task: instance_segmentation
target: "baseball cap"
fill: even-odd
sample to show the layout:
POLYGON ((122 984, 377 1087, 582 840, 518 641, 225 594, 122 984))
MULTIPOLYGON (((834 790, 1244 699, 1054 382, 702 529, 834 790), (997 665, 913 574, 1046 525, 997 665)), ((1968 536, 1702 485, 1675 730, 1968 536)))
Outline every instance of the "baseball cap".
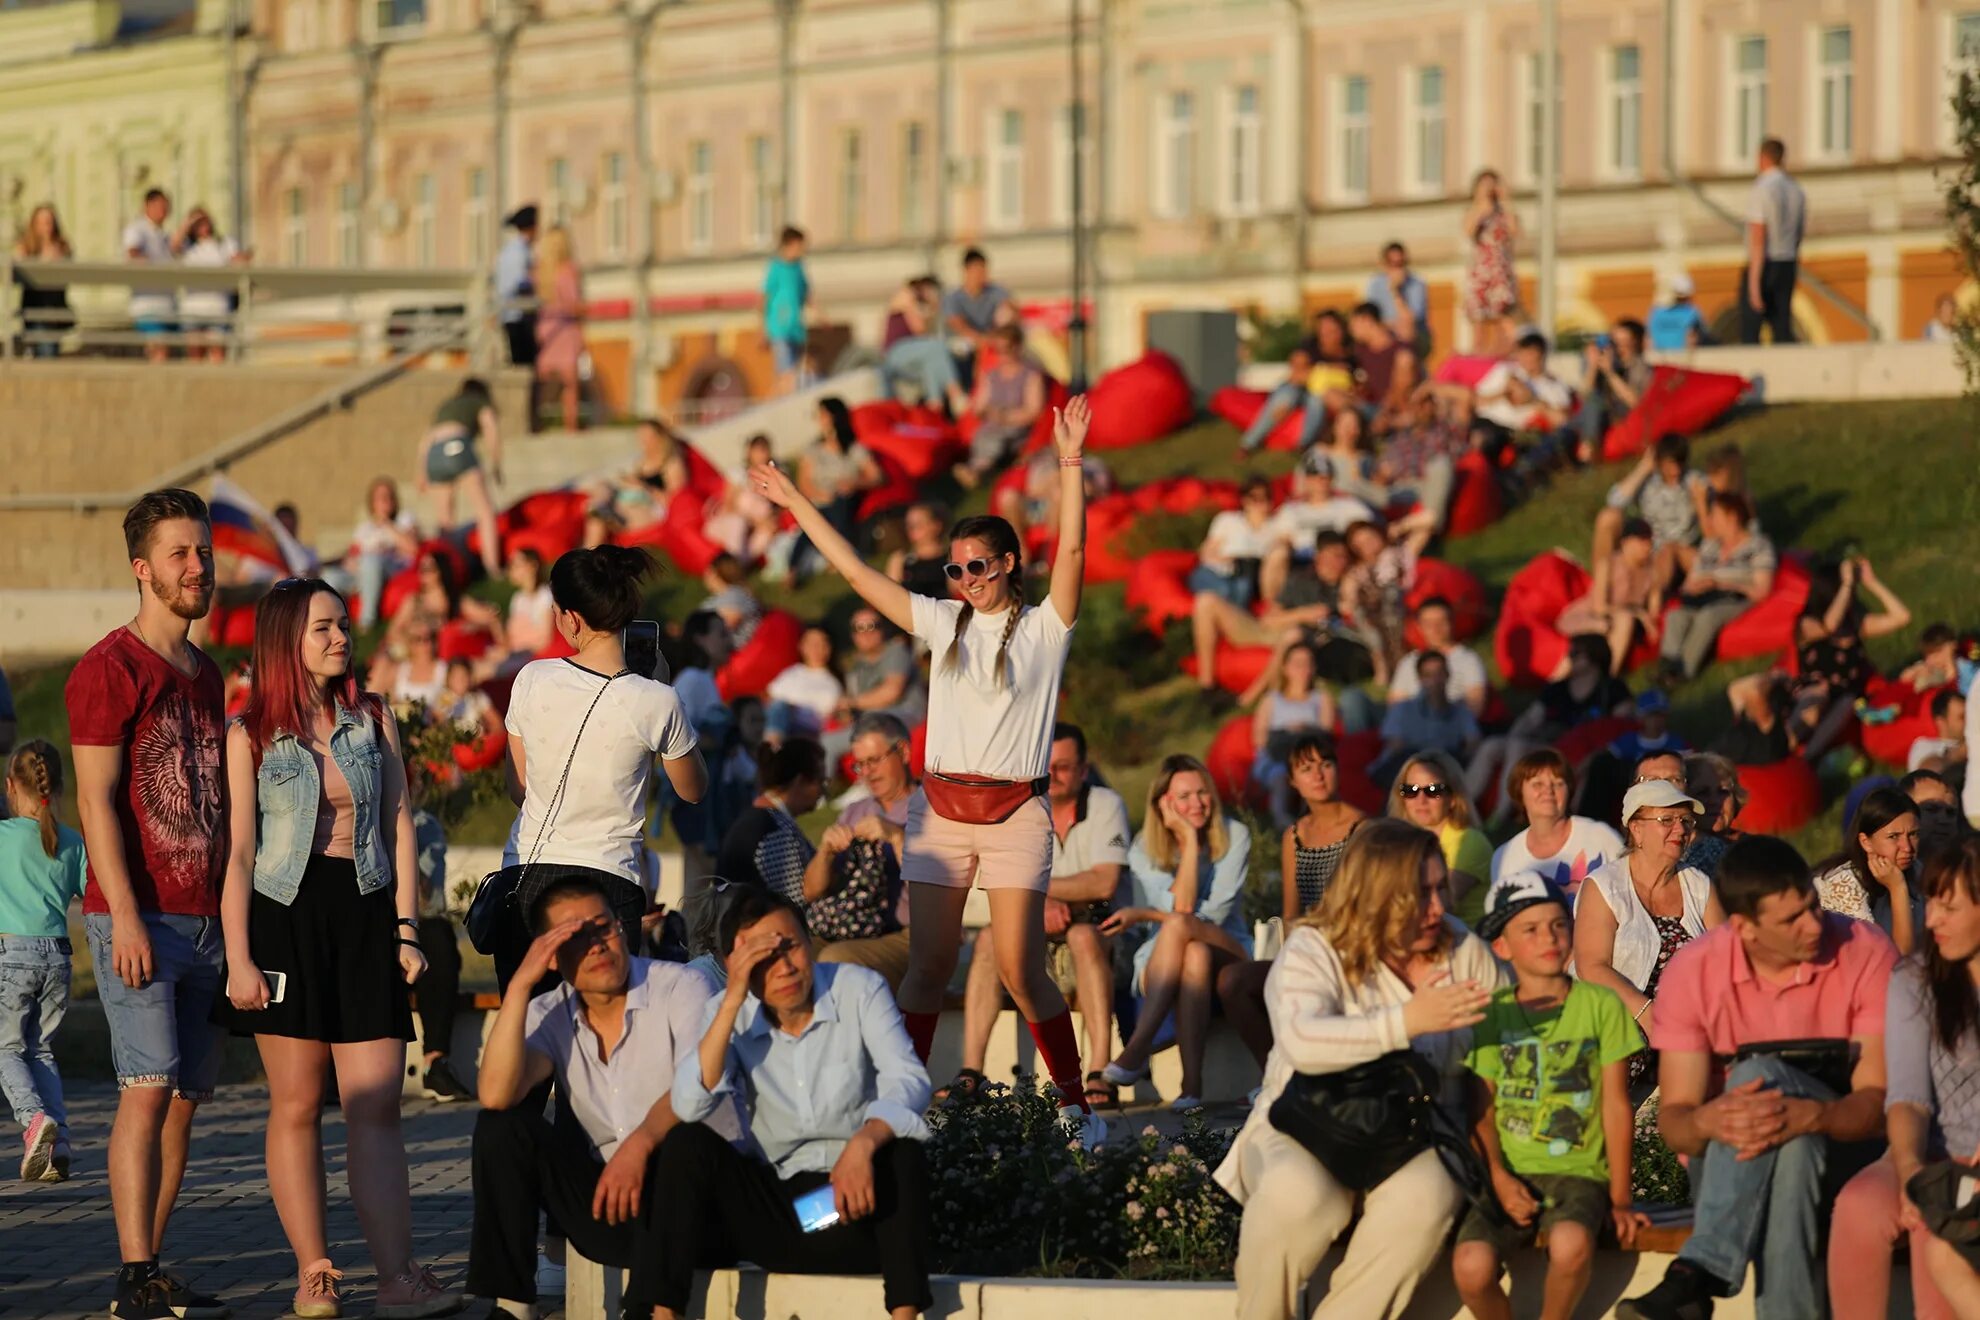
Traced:
POLYGON ((1639 809, 1684 806, 1694 813, 1703 813, 1702 805, 1676 785, 1664 780, 1649 780, 1635 783, 1625 792, 1620 820, 1627 824, 1639 809))
POLYGON ((1675 298, 1686 298, 1694 296, 1696 291, 1695 280, 1687 273, 1681 272, 1670 279, 1670 294, 1675 298))
POLYGON ((1638 694, 1635 700, 1635 709, 1639 715, 1666 713, 1670 710, 1668 696, 1659 688, 1651 687, 1638 694))
POLYGON ((1537 872, 1528 871, 1505 876, 1493 884, 1487 895, 1484 915, 1476 925, 1476 932, 1489 942, 1498 938, 1513 918, 1530 907, 1555 902, 1571 913, 1572 905, 1565 892, 1537 872))
POLYGON ((1334 476, 1334 466, 1329 456, 1316 448, 1308 450, 1301 460, 1301 471, 1310 476, 1324 476, 1330 478, 1334 476))

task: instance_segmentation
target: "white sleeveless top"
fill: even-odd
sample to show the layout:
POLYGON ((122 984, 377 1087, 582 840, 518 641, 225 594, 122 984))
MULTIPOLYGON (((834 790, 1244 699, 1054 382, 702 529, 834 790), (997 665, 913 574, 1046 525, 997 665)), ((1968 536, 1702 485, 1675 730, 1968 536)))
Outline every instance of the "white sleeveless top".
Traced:
MULTIPOLYGON (((1577 896, 1586 893, 1589 885, 1598 888, 1617 921, 1617 930, 1610 965, 1640 991, 1654 970, 1661 943, 1655 922, 1636 895, 1626 855, 1618 857, 1589 874, 1577 896)), ((1703 935, 1705 909, 1711 897, 1711 881, 1703 871, 1693 867, 1683 867, 1676 873, 1682 897, 1682 924, 1690 939, 1703 935)))

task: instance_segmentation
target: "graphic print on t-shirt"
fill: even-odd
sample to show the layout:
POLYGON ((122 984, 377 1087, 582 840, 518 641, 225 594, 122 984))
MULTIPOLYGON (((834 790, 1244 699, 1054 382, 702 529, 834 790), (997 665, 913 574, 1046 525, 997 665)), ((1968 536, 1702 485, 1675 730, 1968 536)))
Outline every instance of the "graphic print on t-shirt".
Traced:
POLYGON ((217 892, 225 860, 221 839, 224 801, 222 786, 223 751, 220 726, 213 718, 199 719, 185 690, 176 688, 162 694, 146 718, 140 721, 128 750, 133 802, 148 846, 147 855, 154 872, 205 885, 217 892))
POLYGON ((1497 1083, 1498 1122, 1504 1132, 1548 1145, 1550 1155, 1562 1156, 1582 1144, 1595 1117, 1594 1093, 1599 1054, 1597 1040, 1591 1037, 1550 1040, 1528 1034, 1500 1042, 1501 1073, 1497 1083))

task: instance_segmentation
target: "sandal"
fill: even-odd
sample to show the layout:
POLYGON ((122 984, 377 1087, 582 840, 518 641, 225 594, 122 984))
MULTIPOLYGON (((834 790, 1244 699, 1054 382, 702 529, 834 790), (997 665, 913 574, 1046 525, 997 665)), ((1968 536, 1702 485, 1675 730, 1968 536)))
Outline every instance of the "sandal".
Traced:
POLYGON ((1118 1088, 1109 1083, 1102 1072, 1094 1071, 1085 1076, 1084 1098, 1089 1108, 1109 1107, 1120 1108, 1118 1088))
POLYGON ((979 1070, 971 1068, 963 1068, 949 1084, 934 1093, 933 1100, 937 1103, 952 1101, 965 1104, 979 1099, 989 1083, 987 1076, 979 1070))

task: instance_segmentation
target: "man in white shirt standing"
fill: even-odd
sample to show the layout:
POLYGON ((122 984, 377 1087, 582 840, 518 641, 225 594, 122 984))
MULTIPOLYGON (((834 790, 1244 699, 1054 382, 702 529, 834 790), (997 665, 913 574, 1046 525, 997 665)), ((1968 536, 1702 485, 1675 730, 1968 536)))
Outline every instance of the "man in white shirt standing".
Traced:
POLYGON ((1747 261, 1741 284, 1740 323, 1743 343, 1760 344, 1762 324, 1770 328, 1774 344, 1796 342, 1791 305, 1798 274, 1798 252, 1804 232, 1806 205, 1804 190, 1783 169, 1786 146, 1779 138, 1768 138, 1759 145, 1757 172, 1746 215, 1747 261))
MULTIPOLYGON (((137 263, 171 265, 176 259, 173 242, 163 226, 171 212, 170 198, 164 190, 154 187, 145 192, 141 214, 125 228, 121 239, 128 260, 137 263)), ((172 292, 133 292, 129 298, 128 311, 134 328, 145 340, 145 356, 150 362, 168 361, 171 351, 165 339, 176 331, 176 300, 172 292)))

